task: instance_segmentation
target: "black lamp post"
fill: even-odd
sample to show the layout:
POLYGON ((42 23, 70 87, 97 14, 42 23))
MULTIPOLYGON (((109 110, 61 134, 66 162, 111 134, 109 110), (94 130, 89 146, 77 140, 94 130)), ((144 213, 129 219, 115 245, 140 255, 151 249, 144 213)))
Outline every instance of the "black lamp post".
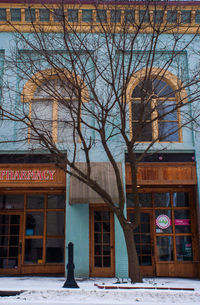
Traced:
POLYGON ((64 284, 63 287, 64 288, 79 288, 79 287, 76 282, 74 276, 74 272, 75 266, 73 262, 73 244, 71 241, 68 245, 68 256, 67 273, 67 279, 64 284))

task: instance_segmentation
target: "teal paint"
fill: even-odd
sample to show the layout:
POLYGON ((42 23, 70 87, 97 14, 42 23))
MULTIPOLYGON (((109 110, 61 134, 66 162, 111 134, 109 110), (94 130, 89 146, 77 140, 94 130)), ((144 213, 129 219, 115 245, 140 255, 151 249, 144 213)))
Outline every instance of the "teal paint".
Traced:
POLYGON ((119 278, 128 278, 128 260, 126 246, 123 232, 120 224, 116 216, 115 217, 115 241, 115 276, 119 278))
MULTIPOLYGON (((74 244, 74 255, 75 273, 75 277, 89 277, 89 205, 85 204, 81 204, 71 205, 67 204, 66 211, 66 248, 69 242, 71 242, 74 244)), ((66 250, 66 266, 68 259, 67 247, 66 250)))

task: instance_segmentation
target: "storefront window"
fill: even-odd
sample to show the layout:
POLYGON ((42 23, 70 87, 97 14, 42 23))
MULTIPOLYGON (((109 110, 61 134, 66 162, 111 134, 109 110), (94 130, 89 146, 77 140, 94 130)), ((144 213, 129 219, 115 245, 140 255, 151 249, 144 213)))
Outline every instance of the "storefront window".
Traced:
POLYGON ((174 207, 188 207, 189 205, 189 196, 188 192, 174 192, 173 195, 173 203, 174 207))
POLYGON ((174 218, 175 226, 175 232, 178 233, 191 233, 190 218, 190 214, 188 210, 176 210, 175 209, 174 214, 175 220, 174 218))
POLYGON ((156 207, 169 207, 170 205, 170 193, 166 192, 168 193, 154 193, 154 203, 156 207))
POLYGON ((51 212, 47 212, 47 235, 64 235, 64 213, 61 211, 49 211, 51 212))
POLYGON ((50 194, 52 195, 48 195, 48 208, 51 209, 58 209, 62 208, 61 209, 65 208, 65 196, 62 194, 50 194))
POLYGON ((33 194, 35 195, 28 195, 27 198, 27 209, 40 209, 44 208, 44 195, 37 195, 33 194))
POLYGON ((46 262, 49 263, 60 263, 64 262, 64 240, 63 238, 57 239, 59 238, 47 238, 46 247, 46 262))
POLYGON ((177 236, 176 239, 176 246, 177 260, 180 261, 191 261, 193 260, 192 247, 192 240, 191 236, 177 236))
POLYGON ((23 209, 24 207, 24 195, 10 195, 4 194, 6 195, 0 195, 0 209, 23 209))
POLYGON ((172 227, 171 214, 171 210, 163 209, 165 210, 157 210, 155 211, 156 225, 156 233, 163 233, 167 234, 168 233, 172 233, 172 227))
POLYGON ((172 236, 157 236, 157 243, 158 257, 159 261, 172 261, 173 259, 173 249, 172 236))
POLYGON ((43 251, 43 240, 41 239, 26 239, 25 242, 25 255, 24 262, 27 263, 42 263, 43 251))
POLYGON ((27 236, 38 235, 43 235, 44 220, 44 216, 42 212, 35 212, 29 213, 29 211, 26 215, 26 234, 27 236))

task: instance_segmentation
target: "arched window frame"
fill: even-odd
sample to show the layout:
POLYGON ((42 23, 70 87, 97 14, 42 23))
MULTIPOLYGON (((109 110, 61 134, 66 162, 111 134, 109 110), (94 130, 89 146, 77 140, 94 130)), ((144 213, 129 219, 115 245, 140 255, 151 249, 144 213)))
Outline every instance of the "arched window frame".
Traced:
MULTIPOLYGON (((21 102, 24 103, 28 103, 29 105, 29 118, 31 122, 32 110, 32 103, 34 100, 34 94, 38 87, 42 86, 42 84, 48 81, 53 80, 59 79, 63 80, 72 79, 72 80, 76 78, 78 82, 82 87, 83 88, 81 93, 82 97, 82 103, 89 102, 90 98, 89 97, 89 92, 86 86, 82 80, 80 76, 75 75, 71 72, 69 70, 65 69, 64 68, 62 72, 60 72, 54 69, 47 69, 45 70, 39 71, 34 74, 25 84, 22 91, 21 96, 21 102)), ((57 121, 58 115, 58 101, 54 98, 52 96, 52 137, 54 142, 57 143, 58 141, 58 119, 57 121)), ((29 126, 28 133, 28 143, 30 143, 31 137, 31 129, 29 126)), ((44 98, 45 102, 46 98, 44 98)))
MULTIPOLYGON (((182 82, 173 74, 171 72, 158 68, 152 68, 150 73, 152 77, 153 78, 164 81, 168 85, 172 88, 173 91, 175 91, 175 98, 176 102, 181 101, 185 104, 187 103, 187 93, 183 86, 182 82)), ((147 76, 149 71, 145 69, 143 69, 134 74, 131 78, 127 87, 127 92, 126 99, 129 105, 129 122, 130 138, 132 139, 133 135, 132 118, 132 103, 135 98, 132 97, 133 90, 134 90, 139 83, 147 76)), ((164 141, 155 141, 158 142, 163 143, 167 143, 171 142, 178 143, 182 142, 181 118, 180 110, 181 109, 177 109, 178 132, 179 141, 172 141, 168 140, 164 141)), ((152 122, 152 141, 153 141, 158 138, 159 129, 158 128, 158 120, 156 120, 152 122)), ((159 100, 159 98, 154 98, 156 99, 152 99, 152 106, 153 108, 153 103, 157 103, 155 102, 159 100)), ((153 120, 153 116, 157 116, 157 113, 152 111, 151 118, 153 120)), ((150 141, 136 141, 142 143, 147 143, 152 142, 150 141)))

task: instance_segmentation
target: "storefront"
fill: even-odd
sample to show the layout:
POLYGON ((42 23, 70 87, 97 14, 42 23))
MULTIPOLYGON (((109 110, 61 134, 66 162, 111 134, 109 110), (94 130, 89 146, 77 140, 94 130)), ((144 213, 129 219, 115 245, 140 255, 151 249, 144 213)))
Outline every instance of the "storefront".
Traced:
MULTIPOLYGON (((166 276, 195 277, 199 276, 199 244, 197 227, 197 223, 196 180, 195 164, 191 162, 186 163, 141 163, 139 168, 138 179, 138 186, 141 209, 141 221, 139 227, 135 230, 134 235, 142 273, 148 276, 166 276)), ((130 219, 134 218, 133 198, 131 191, 130 169, 128 163, 126 167, 127 178, 126 182, 127 186, 127 212, 130 219)))
POLYGON ((0 274, 14 274, 18 275, 29 274, 64 274, 64 265, 65 257, 64 252, 65 246, 65 173, 55 167, 51 164, 3 164, 0 169, 0 251, 0 274))

